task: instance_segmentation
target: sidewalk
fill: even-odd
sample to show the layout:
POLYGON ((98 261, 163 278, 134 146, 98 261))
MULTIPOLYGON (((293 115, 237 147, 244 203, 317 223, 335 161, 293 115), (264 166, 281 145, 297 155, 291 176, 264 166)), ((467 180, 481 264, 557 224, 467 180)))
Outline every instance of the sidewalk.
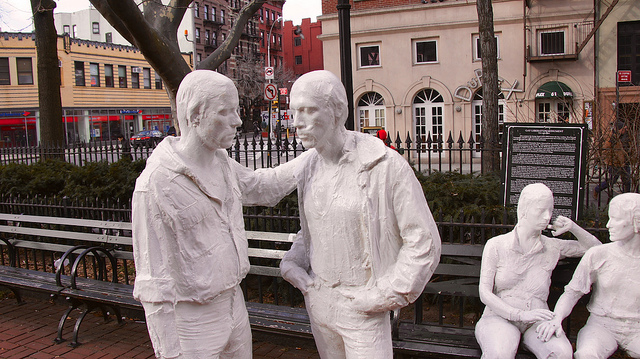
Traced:
MULTIPOLYGON (((87 359, 129 358, 133 359, 154 358, 153 350, 147 332, 145 323, 141 321, 125 320, 121 326, 114 320, 105 323, 101 316, 91 313, 85 318, 80 329, 79 340, 82 344, 75 349, 68 345, 71 338, 74 324, 79 312, 73 312, 67 320, 63 334, 67 341, 57 345, 52 341, 56 337, 58 322, 67 307, 31 297, 25 297, 23 305, 18 305, 15 299, 11 298, 0 300, 0 358, 9 359, 27 358, 40 359, 57 358, 74 359, 89 358, 87 359)), ((254 359, 286 358, 313 359, 319 358, 312 340, 291 338, 254 332, 253 345, 254 349, 254 359)))

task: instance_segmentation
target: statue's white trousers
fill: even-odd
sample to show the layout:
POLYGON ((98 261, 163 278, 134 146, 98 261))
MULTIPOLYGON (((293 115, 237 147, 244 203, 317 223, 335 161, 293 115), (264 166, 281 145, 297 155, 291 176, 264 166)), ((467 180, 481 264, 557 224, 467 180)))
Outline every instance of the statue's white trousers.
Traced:
POLYGON ((391 359, 393 355, 390 319, 389 312, 368 314, 359 312, 352 308, 348 299, 341 294, 337 288, 332 288, 321 284, 310 288, 305 296, 306 307, 309 314, 312 330, 319 354, 324 359, 354 359, 358 358, 373 359, 391 359))

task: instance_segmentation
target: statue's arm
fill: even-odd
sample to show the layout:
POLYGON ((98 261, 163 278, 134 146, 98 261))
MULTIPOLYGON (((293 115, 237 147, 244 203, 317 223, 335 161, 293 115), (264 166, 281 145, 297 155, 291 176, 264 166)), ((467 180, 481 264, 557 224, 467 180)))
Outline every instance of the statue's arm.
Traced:
POLYGON ((570 219, 564 216, 558 216, 558 218, 554 221, 552 234, 555 236, 558 236, 564 233, 569 232, 573 234, 576 238, 585 251, 590 248, 594 246, 602 244, 597 238, 587 231, 578 225, 570 219))
POLYGON ((176 358, 180 356, 181 352, 180 342, 175 323, 175 313, 173 303, 163 302, 158 303, 152 302, 142 302, 143 307, 145 312, 146 322, 152 343, 157 357, 168 358, 176 358))
POLYGON ((296 188, 297 182, 295 176, 295 172, 297 167, 303 164, 304 159, 304 154, 296 158, 273 168, 266 168, 258 169, 254 171, 234 161, 230 161, 237 176, 242 194, 242 199, 243 205, 249 206, 253 205, 274 206, 284 197, 289 194, 296 188))
POLYGON ((305 241, 303 232, 299 231, 296 236, 296 239, 281 261, 280 266, 281 276, 304 294, 307 292, 309 286, 313 285, 313 280, 309 274, 310 265, 309 258, 309 252, 307 249, 307 242, 305 241))

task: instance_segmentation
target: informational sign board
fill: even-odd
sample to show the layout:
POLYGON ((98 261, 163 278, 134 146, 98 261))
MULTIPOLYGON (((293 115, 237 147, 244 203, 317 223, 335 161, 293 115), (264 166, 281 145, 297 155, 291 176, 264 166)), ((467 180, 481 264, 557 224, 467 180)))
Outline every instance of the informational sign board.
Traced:
POLYGON ((503 200, 505 206, 517 205, 521 191, 527 185, 533 183, 543 183, 549 187, 554 195, 554 207, 553 220, 560 214, 577 221, 584 197, 584 185, 586 172, 587 124, 531 124, 505 123, 503 146, 503 200))
POLYGON ((266 83, 264 89, 264 98, 265 100, 272 101, 276 99, 278 95, 278 91, 276 85, 272 83, 266 83))

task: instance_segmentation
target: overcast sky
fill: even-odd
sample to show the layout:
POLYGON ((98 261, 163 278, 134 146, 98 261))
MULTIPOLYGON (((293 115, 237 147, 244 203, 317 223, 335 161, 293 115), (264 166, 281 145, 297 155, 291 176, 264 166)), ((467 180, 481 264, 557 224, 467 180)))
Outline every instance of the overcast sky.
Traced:
MULTIPOLYGON (((0 0, 0 28, 6 32, 31 32, 31 9, 29 0, 0 0)), ((311 18, 312 22, 321 14, 321 0, 286 0, 283 9, 283 16, 285 20, 292 20, 294 25, 300 24, 302 18, 311 18)), ((57 0, 56 12, 72 12, 85 9, 89 7, 89 0, 57 0)))

